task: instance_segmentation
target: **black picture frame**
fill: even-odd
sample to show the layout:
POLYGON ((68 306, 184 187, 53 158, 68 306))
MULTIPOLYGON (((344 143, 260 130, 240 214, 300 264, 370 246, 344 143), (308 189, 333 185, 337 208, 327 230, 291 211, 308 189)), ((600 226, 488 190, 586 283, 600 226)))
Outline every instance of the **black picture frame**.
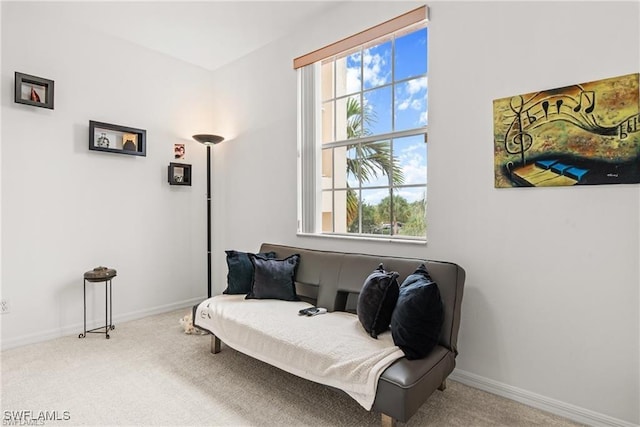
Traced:
POLYGON ((96 121, 90 121, 89 130, 89 150, 99 151, 138 156, 146 156, 146 130, 96 121))
POLYGON ((14 101, 17 103, 49 109, 54 109, 54 81, 47 79, 23 73, 15 72, 15 82, 14 101))
POLYGON ((174 185, 191 186, 192 180, 192 166, 189 164, 171 162, 168 167, 168 181, 170 185, 174 185))

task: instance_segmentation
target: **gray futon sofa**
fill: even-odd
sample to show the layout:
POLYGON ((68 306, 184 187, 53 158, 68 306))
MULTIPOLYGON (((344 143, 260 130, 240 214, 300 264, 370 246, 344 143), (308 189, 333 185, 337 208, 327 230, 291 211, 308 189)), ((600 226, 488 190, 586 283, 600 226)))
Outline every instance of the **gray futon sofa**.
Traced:
MULTIPOLYGON (((284 258, 294 254, 300 254, 300 261, 296 276, 296 292, 301 299, 319 307, 325 307, 329 311, 354 311, 358 295, 367 276, 382 262, 386 271, 398 271, 400 283, 424 262, 433 280, 437 283, 444 306, 444 320, 438 344, 425 359, 409 360, 403 357, 391 364, 382 374, 378 382, 376 395, 372 410, 382 413, 382 425, 393 425, 395 420, 406 422, 420 407, 436 389, 444 390, 446 378, 454 370, 457 353, 457 342, 465 277, 465 271, 455 263, 386 256, 315 250, 264 243, 259 252, 275 252, 278 258, 284 258)), ((220 352, 220 340, 212 335, 212 352, 220 352)))

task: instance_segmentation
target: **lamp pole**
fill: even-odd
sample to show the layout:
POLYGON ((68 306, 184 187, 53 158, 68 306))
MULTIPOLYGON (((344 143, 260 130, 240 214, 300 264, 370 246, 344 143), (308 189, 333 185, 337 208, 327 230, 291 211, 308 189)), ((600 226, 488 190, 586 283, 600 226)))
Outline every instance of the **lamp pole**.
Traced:
POLYGON ((207 134, 192 135, 195 140, 206 145, 207 155, 207 297, 211 299, 212 293, 212 269, 211 246, 212 239, 211 226, 211 145, 222 142, 224 138, 220 136, 207 134))
POLYGON ((211 232, 211 144, 206 144, 207 160, 207 280, 207 295, 210 299, 212 295, 212 271, 211 243, 212 239, 211 232))

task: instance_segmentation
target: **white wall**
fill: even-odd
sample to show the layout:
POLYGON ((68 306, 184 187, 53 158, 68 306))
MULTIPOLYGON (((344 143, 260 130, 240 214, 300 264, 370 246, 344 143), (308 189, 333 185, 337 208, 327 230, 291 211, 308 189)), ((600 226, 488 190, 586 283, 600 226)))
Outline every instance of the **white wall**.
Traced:
POLYGON ((640 71, 640 41, 638 34, 640 4, 599 2, 536 3, 476 3, 434 4, 431 58, 442 58, 443 64, 435 65, 430 76, 431 159, 444 159, 433 163, 429 182, 447 182, 430 188, 430 198, 438 206, 430 212, 432 250, 449 259, 455 258, 469 270, 469 285, 465 300, 465 320, 461 332, 462 353, 458 364, 462 370, 627 421, 640 423, 638 299, 639 278, 638 202, 640 193, 638 184, 573 188, 496 190, 492 188, 491 99, 621 75, 640 71), (450 165, 466 173, 450 174, 450 165))
MULTIPOLYGON (((1 296, 10 302, 11 312, 2 316, 2 344, 5 348, 55 336, 82 332, 83 313, 83 272, 101 264, 117 269, 118 275, 113 281, 113 315, 116 322, 155 312, 189 305, 206 297, 206 148, 191 139, 191 134, 211 132, 212 98, 210 72, 93 31, 91 27, 103 25, 97 17, 96 22, 75 22, 72 8, 62 15, 53 3, 2 2, 2 281, 1 296), (143 157, 88 151, 89 119, 147 130, 147 156, 143 157), (50 110, 13 103, 14 71, 55 80, 55 110, 50 110), (186 163, 193 164, 193 187, 168 186, 167 166, 173 159, 173 143, 186 143, 186 163)), ((88 286, 88 319, 104 325, 104 284, 88 286)))
POLYGON ((574 188, 494 189, 492 99, 640 71, 640 5, 636 2, 457 2, 431 1, 429 93, 429 239, 428 246, 350 241, 296 236, 296 78, 291 59, 414 8, 417 3, 383 2, 341 4, 299 31, 214 73, 215 123, 230 140, 220 147, 215 164, 215 275, 218 291, 224 289, 225 271, 223 249, 255 250, 264 241, 315 248, 422 257, 455 261, 467 270, 457 377, 477 380, 483 385, 544 403, 545 407, 596 423, 639 424, 639 242, 640 190, 638 185, 594 186, 574 188))

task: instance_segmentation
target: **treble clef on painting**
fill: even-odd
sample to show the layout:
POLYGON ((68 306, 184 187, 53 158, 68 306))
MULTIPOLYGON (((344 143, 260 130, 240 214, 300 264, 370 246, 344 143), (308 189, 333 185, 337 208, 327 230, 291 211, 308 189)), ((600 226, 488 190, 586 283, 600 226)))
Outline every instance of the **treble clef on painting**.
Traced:
MULTIPOLYGON (((516 116, 510 126, 505 135, 505 149, 510 154, 521 154, 522 167, 525 163, 525 157, 524 153, 533 145, 533 137, 528 133, 523 131, 522 120, 522 112, 524 101, 521 96, 517 96, 510 99, 510 107, 516 116)), ((529 119, 530 123, 534 122, 529 119)))
POLYGON ((507 151, 511 154, 521 154, 521 165, 524 166, 525 164, 525 152, 530 149, 533 144, 533 138, 529 133, 525 132, 519 132, 512 137, 511 141, 507 145, 507 151))

